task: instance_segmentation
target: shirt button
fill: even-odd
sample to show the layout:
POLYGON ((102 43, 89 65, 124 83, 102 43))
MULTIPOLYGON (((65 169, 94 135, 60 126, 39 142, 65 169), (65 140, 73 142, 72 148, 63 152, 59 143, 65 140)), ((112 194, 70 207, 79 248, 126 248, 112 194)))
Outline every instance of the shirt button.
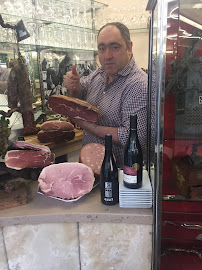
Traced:
POLYGON ((102 93, 105 94, 105 91, 102 93))

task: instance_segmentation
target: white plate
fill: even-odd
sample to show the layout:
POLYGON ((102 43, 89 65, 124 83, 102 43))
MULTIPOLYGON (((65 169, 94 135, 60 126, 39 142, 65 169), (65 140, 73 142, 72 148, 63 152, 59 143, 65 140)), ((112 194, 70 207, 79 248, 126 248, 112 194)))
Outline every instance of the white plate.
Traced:
POLYGON ((138 194, 136 195, 140 194, 139 195, 143 194, 148 195, 146 194, 151 194, 152 196, 152 192, 145 192, 147 191, 141 192, 136 191, 138 192, 127 192, 119 191, 120 194, 135 195, 138 194))
POLYGON ((152 208, 152 205, 144 205, 146 204, 142 205, 144 204, 140 205, 142 204, 138 205, 120 205, 122 204, 118 205, 123 208, 152 208))
MULTIPOLYGON (((66 202, 73 202, 77 201, 81 198, 87 194, 84 194, 84 195, 77 198, 68 200, 69 199, 63 199, 59 197, 55 197, 45 194, 41 191, 40 187, 38 187, 38 189, 37 193, 43 195, 47 196, 54 199, 66 202)), ((99 182, 95 181, 92 189, 96 188, 95 187, 99 185, 99 182)))
POLYGON ((124 197, 128 196, 129 197, 134 197, 132 198, 137 197, 154 197, 152 195, 154 194, 147 193, 133 194, 123 193, 119 193, 119 195, 124 197))
POLYGON ((134 203, 130 202, 120 202, 122 201, 118 202, 121 204, 119 205, 128 205, 132 206, 141 205, 148 205, 148 206, 152 205, 152 202, 143 202, 145 201, 141 202, 132 202, 134 203))
POLYGON ((152 202, 152 198, 147 199, 143 198, 144 199, 139 199, 133 200, 135 199, 126 198, 124 199, 119 197, 119 200, 123 202, 152 202))

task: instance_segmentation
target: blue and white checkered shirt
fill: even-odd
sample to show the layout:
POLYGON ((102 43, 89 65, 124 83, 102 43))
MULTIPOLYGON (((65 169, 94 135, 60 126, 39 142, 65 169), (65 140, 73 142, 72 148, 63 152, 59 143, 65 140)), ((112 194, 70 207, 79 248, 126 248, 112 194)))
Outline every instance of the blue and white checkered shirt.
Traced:
MULTIPOLYGON (((118 167, 123 167, 123 151, 129 134, 130 122, 130 114, 137 114, 137 119, 138 135, 143 151, 146 150, 147 122, 147 95, 148 81, 147 74, 135 64, 134 58, 132 57, 131 61, 120 71, 115 76, 113 81, 109 84, 107 84, 107 76, 102 67, 99 68, 88 76, 80 78, 80 82, 83 89, 82 94, 82 98, 98 108, 102 113, 97 125, 114 127, 118 127, 118 137, 122 145, 113 144, 113 152, 115 156, 118 167)), ((96 143, 104 144, 104 140, 85 130, 84 129, 83 141, 83 145, 93 142, 96 143)))

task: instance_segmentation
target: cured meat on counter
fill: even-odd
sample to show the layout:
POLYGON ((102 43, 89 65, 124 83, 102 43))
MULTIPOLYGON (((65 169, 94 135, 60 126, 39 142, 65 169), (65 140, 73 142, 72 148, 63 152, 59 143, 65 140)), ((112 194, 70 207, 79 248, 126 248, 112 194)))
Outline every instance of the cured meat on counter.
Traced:
POLYGON ((69 122, 57 120, 50 120, 52 121, 47 121, 41 124, 41 125, 40 129, 45 131, 46 130, 65 130, 69 131, 70 130, 74 130, 74 126, 69 122))
POLYGON ((76 98, 60 95, 53 95, 49 97, 48 104, 50 109, 54 112, 65 116, 71 118, 75 118, 82 119, 88 121, 97 122, 99 118, 99 113, 100 115, 98 108, 85 101, 76 98))
POLYGON ((52 130, 46 131, 40 130, 37 135, 38 136, 38 140, 42 143, 53 142, 60 142, 65 140, 68 141, 73 140, 75 136, 75 132, 72 130, 68 131, 64 130, 52 130))
POLYGON ((17 170, 20 170, 26 168, 30 168, 45 167, 49 165, 54 163, 54 159, 55 157, 53 153, 49 153, 40 151, 28 150, 10 150, 12 151, 8 151, 5 157, 5 163, 7 167, 17 170))
POLYGON ((80 154, 79 161, 84 164, 90 167, 96 176, 99 176, 101 167, 104 157, 105 153, 105 149, 104 145, 97 143, 89 143, 82 147, 80 154))
POLYGON ((7 151, 5 158, 5 165, 9 168, 15 169, 16 170, 20 170, 26 168, 42 168, 54 163, 55 159, 55 155, 51 152, 49 148, 45 146, 41 146, 21 141, 16 141, 18 142, 13 143, 11 147, 16 150, 11 150, 7 151))
POLYGON ((92 170, 87 166, 83 164, 75 162, 64 163, 54 164, 49 166, 43 169, 38 179, 40 189, 43 193, 51 196, 58 197, 64 199, 72 199, 77 198, 84 195, 88 193, 92 190, 95 179, 92 170))
POLYGON ((41 145, 37 145, 32 143, 30 143, 23 141, 16 141, 12 143, 9 147, 10 150, 29 150, 40 151, 49 153, 51 152, 49 147, 41 145))
POLYGON ((70 122, 55 120, 51 121, 48 121, 43 123, 40 128, 41 130, 38 132, 37 137, 38 135, 38 140, 43 143, 52 142, 59 142, 65 140, 69 141, 70 140, 74 139, 75 135, 74 127, 70 122))

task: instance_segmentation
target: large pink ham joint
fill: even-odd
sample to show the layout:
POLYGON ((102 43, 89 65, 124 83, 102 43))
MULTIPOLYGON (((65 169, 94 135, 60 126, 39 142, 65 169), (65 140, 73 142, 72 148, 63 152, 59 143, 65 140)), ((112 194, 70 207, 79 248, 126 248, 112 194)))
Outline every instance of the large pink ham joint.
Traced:
POLYGON ((88 193, 92 190, 95 179, 91 168, 83 164, 76 162, 67 162, 65 163, 53 164, 43 169, 38 178, 39 186, 42 192, 47 195, 60 198, 69 200, 77 198, 84 195, 88 193))
POLYGON ((30 143, 27 143, 23 141, 17 141, 12 144, 12 150, 7 151, 5 158, 5 165, 9 168, 16 169, 14 170, 19 170, 27 168, 42 168, 50 165, 54 163, 55 159, 55 154, 51 153, 50 149, 46 146, 42 146, 30 143))

